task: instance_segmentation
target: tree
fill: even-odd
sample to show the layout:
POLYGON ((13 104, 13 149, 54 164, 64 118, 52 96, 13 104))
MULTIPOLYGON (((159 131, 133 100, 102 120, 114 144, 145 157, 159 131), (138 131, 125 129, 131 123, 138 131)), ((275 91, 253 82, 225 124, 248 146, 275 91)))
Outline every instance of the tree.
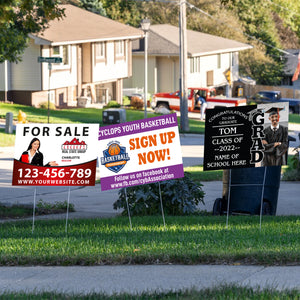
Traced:
POLYGON ((63 9, 59 8, 57 0, 49 1, 51 0, 15 0, 11 1, 7 0, 0 0, 0 64, 6 60, 13 62, 17 62, 21 60, 21 56, 27 46, 28 36, 30 33, 34 34, 42 31, 46 28, 49 21, 57 18, 61 19, 64 15, 63 9))
POLYGON ((103 6, 105 9, 108 17, 116 21, 131 25, 132 26, 138 27, 140 25, 141 17, 140 13, 138 9, 139 3, 136 3, 140 1, 129 0, 123 1, 125 0, 102 0, 103 6))
POLYGON ((106 11, 103 7, 103 3, 98 0, 80 0, 80 7, 97 14, 104 16, 106 16, 106 11))

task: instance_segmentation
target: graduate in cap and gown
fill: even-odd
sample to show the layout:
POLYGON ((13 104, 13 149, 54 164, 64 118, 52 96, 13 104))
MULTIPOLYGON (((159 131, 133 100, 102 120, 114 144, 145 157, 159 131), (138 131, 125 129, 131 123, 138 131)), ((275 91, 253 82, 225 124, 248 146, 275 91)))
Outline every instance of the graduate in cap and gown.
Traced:
POLYGON ((269 119, 272 124, 264 129, 264 133, 265 137, 263 138, 262 142, 265 148, 264 153, 263 166, 278 166, 287 164, 286 157, 286 153, 288 149, 288 128, 281 125, 279 125, 279 112, 282 108, 273 107, 266 111, 266 113, 269 113, 269 119))

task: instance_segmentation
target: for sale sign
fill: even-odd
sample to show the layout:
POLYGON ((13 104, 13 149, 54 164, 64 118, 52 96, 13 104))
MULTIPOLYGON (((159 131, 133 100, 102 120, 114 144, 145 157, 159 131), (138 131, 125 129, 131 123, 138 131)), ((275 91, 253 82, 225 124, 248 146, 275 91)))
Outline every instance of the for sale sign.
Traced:
POLYGON ((176 113, 162 116, 109 126, 103 127, 99 129, 99 161, 101 181, 101 190, 107 190, 145 184, 172 179, 179 178, 184 176, 180 143, 176 113))
POLYGON ((97 134, 100 127, 96 124, 17 124, 16 133, 15 152, 12 185, 19 185, 48 186, 59 186, 63 185, 70 186, 78 186, 95 185, 95 179, 97 159, 97 134))
POLYGON ((210 170, 267 166, 283 165, 286 164, 286 155, 288 147, 288 103, 272 103, 258 105, 212 109, 206 110, 205 137, 204 170, 210 170))

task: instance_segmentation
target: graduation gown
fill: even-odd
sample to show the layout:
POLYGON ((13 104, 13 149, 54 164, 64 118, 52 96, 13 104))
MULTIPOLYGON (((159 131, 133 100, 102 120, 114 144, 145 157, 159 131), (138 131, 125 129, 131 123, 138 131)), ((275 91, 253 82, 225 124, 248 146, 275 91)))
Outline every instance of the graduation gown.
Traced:
POLYGON ((288 149, 288 128, 280 125, 279 126, 275 133, 270 126, 266 128, 265 128, 264 132, 265 136, 264 140, 266 140, 268 144, 264 145, 265 148, 264 153, 263 165, 266 166, 276 166, 283 165, 287 164, 285 152, 286 153, 288 149), (276 147, 274 145, 275 142, 281 142, 281 145, 280 145, 276 147))

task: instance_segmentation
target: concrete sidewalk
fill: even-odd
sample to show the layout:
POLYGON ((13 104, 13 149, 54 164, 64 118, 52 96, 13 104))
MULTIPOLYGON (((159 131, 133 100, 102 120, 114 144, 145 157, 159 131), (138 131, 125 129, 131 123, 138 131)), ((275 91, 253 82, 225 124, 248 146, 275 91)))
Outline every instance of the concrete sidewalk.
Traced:
POLYGON ((300 285, 300 266, 279 266, 275 267, 253 266, 213 265, 124 265, 120 266, 100 266, 84 267, 80 266, 60 267, 45 267, 41 266, 31 267, 1 267, 0 278, 0 295, 4 292, 18 292, 22 291, 35 293, 44 291, 60 293, 76 294, 103 293, 109 295, 122 293, 137 294, 149 292, 164 292, 185 290, 193 288, 197 290, 209 288, 217 288, 223 285, 234 285, 244 287, 260 288, 261 289, 270 288, 278 290, 295 289, 299 289, 300 285))

